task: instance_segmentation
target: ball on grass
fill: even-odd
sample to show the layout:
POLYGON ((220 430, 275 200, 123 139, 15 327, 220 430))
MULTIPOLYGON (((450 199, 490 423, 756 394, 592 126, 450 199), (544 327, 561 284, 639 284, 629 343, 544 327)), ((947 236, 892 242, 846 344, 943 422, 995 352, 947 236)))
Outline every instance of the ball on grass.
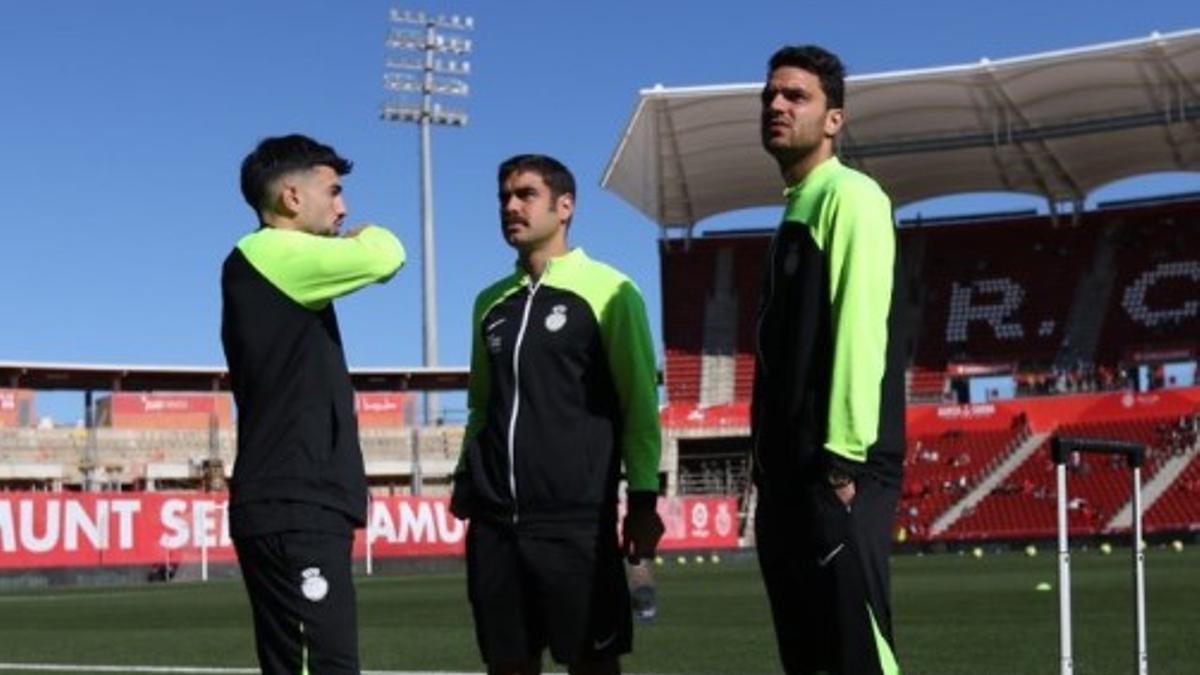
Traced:
POLYGON ((1025 554, 1029 557, 1035 557, 1038 553, 1038 549, 1033 545, 1031 544, 1026 546, 1024 550, 1025 554))
POLYGON ((1112 553, 1113 549, 1112 545, 1108 542, 1102 542, 1099 547, 1102 554, 1106 555, 1110 555, 1112 553))
POLYGON ((688 561, 686 557, 684 556, 679 556, 676 560, 677 564, 682 565, 686 565, 688 561))
POLYGON ((662 566, 665 562, 663 557, 661 556, 656 556, 654 560, 655 565, 660 566, 662 566))
POLYGON ((971 552, 972 556, 976 558, 982 558, 984 554, 983 548, 979 547, 974 547, 971 552))
POLYGON ((1184 548, 1184 545, 1182 541, 1177 539, 1171 542, 1171 548, 1176 552, 1182 552, 1184 548))
POLYGON ((720 557, 715 553, 713 553, 710 557, 710 562, 713 564, 719 564, 721 561, 720 557))
POLYGON ((695 564, 699 565, 704 564, 705 560, 704 556, 700 555, 696 555, 694 559, 695 564))
POLYGON ((1051 583, 1042 581, 1035 586, 1035 590, 1041 592, 1047 592, 1052 590, 1051 583))

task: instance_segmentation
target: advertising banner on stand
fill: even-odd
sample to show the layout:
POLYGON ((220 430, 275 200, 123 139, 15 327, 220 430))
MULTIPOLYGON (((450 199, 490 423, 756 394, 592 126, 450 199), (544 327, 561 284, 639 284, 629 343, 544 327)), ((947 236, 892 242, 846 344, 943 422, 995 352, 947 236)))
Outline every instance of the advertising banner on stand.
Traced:
MULTIPOLYGON (((176 492, 82 493, 14 492, 0 494, 0 569, 175 564, 196 563, 205 555, 211 563, 232 562, 236 558, 229 534, 226 493, 176 492)), ((449 513, 449 498, 396 496, 372 499, 367 529, 356 532, 355 557, 365 557, 369 543, 373 558, 462 555, 467 525, 449 513)), ((738 529, 736 499, 729 497, 686 497, 660 500, 659 509, 666 527, 662 550, 736 548, 738 529)))

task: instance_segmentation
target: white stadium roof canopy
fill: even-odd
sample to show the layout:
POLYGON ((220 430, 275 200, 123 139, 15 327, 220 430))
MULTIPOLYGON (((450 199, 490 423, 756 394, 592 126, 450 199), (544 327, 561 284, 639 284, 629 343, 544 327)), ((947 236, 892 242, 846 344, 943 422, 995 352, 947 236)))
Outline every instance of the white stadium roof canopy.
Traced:
MULTIPOLYGON (((1052 202, 1082 201, 1090 191, 1117 179, 1155 171, 1200 171, 1200 28, 1133 40, 972 64, 847 77, 847 119, 838 150, 840 157, 875 177, 888 191, 896 208, 929 197, 979 191, 1013 191, 1043 196, 1052 202)), ((706 217, 742 208, 782 204, 782 180, 773 161, 760 147, 758 125, 761 82, 697 87, 644 89, 601 182, 661 226, 689 228, 706 217)))

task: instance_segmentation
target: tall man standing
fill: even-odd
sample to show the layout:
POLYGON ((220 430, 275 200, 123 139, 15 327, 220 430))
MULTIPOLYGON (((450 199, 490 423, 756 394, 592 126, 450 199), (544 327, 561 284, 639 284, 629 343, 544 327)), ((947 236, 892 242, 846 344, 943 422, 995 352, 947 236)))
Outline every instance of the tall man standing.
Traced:
POLYGON ((222 274, 223 311, 222 338, 238 412, 238 448, 230 489, 229 515, 231 531, 253 613, 258 658, 263 674, 356 675, 359 671, 355 594, 351 576, 352 532, 365 524, 367 493, 351 384, 332 300, 370 284, 390 280, 406 258, 398 238, 383 228, 367 225, 337 236, 346 212, 340 179, 353 166, 332 149, 302 135, 264 139, 241 165, 242 194, 259 219, 259 228, 241 239, 225 261, 222 274))
POLYGON ((893 652, 888 559, 904 449, 903 349, 900 281, 890 199, 872 179, 841 164, 834 154, 834 142, 843 125, 844 69, 838 57, 815 45, 783 48, 772 56, 761 98, 761 137, 764 148, 776 159, 786 184, 787 208, 770 248, 758 326, 758 355, 753 402, 754 479, 759 490, 756 529, 760 564, 770 601, 781 659, 786 673, 829 672, 850 675, 899 672, 893 652))
POLYGON ((542 651, 548 646, 553 658, 575 675, 613 675, 619 672, 619 656, 632 649, 631 607, 622 560, 652 557, 664 529, 656 511, 660 449, 655 359, 643 300, 636 286, 620 272, 568 247, 567 236, 575 205, 575 179, 562 163, 543 155, 520 155, 501 163, 498 174, 502 236, 519 254, 515 270, 478 294, 474 309, 468 421, 462 456, 456 472, 452 508, 457 516, 471 519, 467 537, 468 587, 479 647, 491 675, 533 675, 541 672, 542 651), (617 536, 618 483, 623 463, 627 481, 628 506, 620 542, 617 536))

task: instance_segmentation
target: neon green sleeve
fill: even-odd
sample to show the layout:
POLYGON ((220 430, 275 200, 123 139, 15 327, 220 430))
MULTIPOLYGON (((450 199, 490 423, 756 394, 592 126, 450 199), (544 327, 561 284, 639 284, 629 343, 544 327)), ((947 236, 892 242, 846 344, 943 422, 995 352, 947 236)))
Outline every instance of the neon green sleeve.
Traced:
POLYGON ((890 200, 875 184, 864 181, 846 181, 839 188, 825 214, 832 219, 828 233, 828 254, 833 356, 826 449, 854 462, 866 462, 869 447, 877 440, 881 406, 881 384, 885 369, 888 337, 887 326, 891 300, 895 254, 895 237, 890 200))
POLYGON ((382 227, 370 225, 353 237, 324 237, 297 231, 265 227, 245 237, 238 243, 238 247, 252 265, 287 296, 310 310, 321 310, 336 298, 350 293, 370 284, 387 282, 405 262, 405 250, 395 235, 382 227))
POLYGON ((657 373, 654 349, 643 299, 637 287, 629 280, 621 283, 605 306, 601 318, 601 332, 612 377, 622 412, 622 435, 620 445, 630 491, 649 491, 657 493, 659 488, 658 471, 660 462, 661 444, 657 389, 657 373))

